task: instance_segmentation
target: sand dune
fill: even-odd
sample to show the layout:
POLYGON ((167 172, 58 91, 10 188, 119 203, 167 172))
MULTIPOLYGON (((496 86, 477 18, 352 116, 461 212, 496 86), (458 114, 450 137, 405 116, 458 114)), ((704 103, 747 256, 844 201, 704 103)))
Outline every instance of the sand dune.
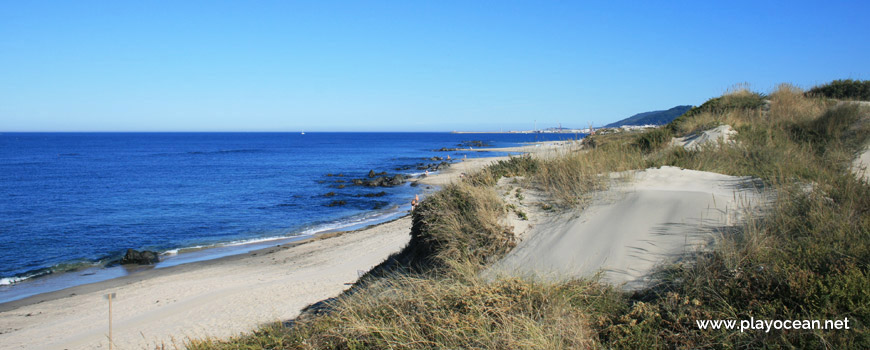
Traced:
POLYGON ((601 270, 604 280, 632 289, 643 286, 652 270, 661 262, 676 259, 700 245, 707 243, 716 233, 739 222, 743 208, 757 205, 763 197, 757 188, 759 184, 753 179, 668 167, 633 173, 634 180, 598 194, 590 206, 581 212, 575 211, 540 220, 519 245, 492 269, 489 273, 550 278, 591 277, 601 270))

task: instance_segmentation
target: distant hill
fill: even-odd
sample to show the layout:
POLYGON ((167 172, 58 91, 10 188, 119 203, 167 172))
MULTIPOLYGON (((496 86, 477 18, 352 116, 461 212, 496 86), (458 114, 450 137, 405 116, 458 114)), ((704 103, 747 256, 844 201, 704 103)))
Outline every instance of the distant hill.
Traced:
POLYGON ((640 113, 619 121, 607 125, 604 127, 617 127, 625 125, 661 125, 666 124, 683 114, 693 107, 690 105, 683 105, 681 106, 677 106, 667 110, 653 111, 640 113))

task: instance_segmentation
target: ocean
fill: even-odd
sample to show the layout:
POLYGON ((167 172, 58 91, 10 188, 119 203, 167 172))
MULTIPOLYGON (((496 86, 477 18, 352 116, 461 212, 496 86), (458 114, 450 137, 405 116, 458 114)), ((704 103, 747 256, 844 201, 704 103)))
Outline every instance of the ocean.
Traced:
POLYGON ((130 270, 115 266, 128 248, 160 251, 163 260, 157 268, 246 252, 284 240, 307 237, 325 231, 363 227, 406 214, 412 197, 427 190, 407 183, 392 187, 355 186, 352 179, 368 179, 369 172, 418 176, 431 164, 441 163, 431 158, 449 156, 453 159, 505 155, 497 152, 437 151, 443 148, 468 148, 461 143, 478 139, 495 148, 537 141, 574 139, 582 135, 550 134, 360 133, 0 133, 0 303, 39 293, 130 274, 130 270))

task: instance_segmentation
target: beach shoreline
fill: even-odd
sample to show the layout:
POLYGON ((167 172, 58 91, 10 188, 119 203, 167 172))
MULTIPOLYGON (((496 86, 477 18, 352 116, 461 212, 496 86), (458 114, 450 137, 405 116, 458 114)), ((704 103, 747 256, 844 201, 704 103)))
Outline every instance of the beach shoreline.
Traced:
MULTIPOLYGON (((339 294, 354 283, 364 273, 404 247, 410 238, 411 217, 406 213, 397 218, 355 230, 324 233, 297 241, 255 250, 247 253, 138 272, 125 276, 36 295, 0 304, 0 349, 29 349, 34 339, 41 339, 43 348, 76 349, 108 347, 107 301, 103 297, 106 293, 116 293, 114 316, 114 345, 125 348, 139 348, 163 345, 181 346, 186 338, 227 337, 253 331, 258 325, 295 318, 304 307, 339 294)), ((467 159, 437 173, 414 180, 428 187, 442 186, 507 156, 467 159)), ((545 150, 533 144, 522 148, 517 152, 532 153, 545 150)), ((490 148, 486 151, 499 152, 503 150, 490 148)))

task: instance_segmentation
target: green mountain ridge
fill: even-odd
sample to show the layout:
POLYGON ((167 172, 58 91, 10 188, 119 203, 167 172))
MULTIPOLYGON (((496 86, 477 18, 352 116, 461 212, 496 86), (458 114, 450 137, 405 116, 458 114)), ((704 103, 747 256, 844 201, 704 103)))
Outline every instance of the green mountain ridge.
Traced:
POLYGON ((650 111, 636 114, 632 116, 607 125, 604 127, 618 127, 626 125, 631 125, 635 126, 640 125, 663 125, 672 121, 692 108, 692 105, 680 105, 666 110, 650 111))

